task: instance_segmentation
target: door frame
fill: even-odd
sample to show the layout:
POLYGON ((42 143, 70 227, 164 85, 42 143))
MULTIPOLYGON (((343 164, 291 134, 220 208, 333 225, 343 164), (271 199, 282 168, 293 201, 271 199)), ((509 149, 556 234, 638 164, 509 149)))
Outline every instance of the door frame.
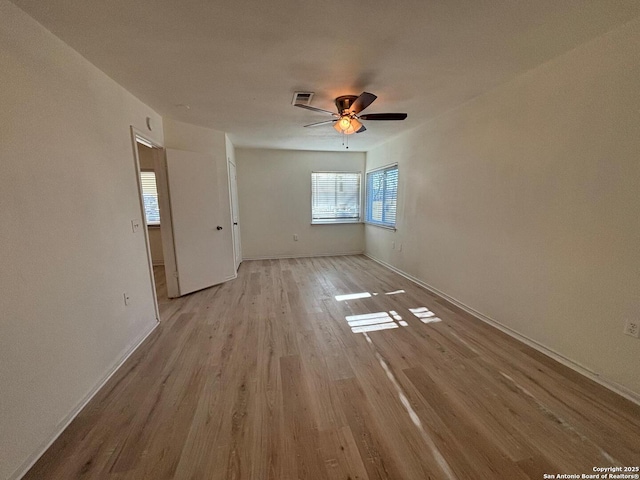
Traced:
POLYGON ((134 162, 134 168, 138 190, 138 196, 141 219, 141 223, 144 223, 143 233, 145 241, 145 245, 149 272, 150 283, 156 318, 156 322, 160 322, 160 315, 155 282, 148 230, 146 223, 146 217, 143 199, 143 193, 140 174, 141 170, 138 148, 138 138, 155 148, 164 150, 164 147, 155 141, 150 139, 141 131, 132 126, 130 128, 134 162))

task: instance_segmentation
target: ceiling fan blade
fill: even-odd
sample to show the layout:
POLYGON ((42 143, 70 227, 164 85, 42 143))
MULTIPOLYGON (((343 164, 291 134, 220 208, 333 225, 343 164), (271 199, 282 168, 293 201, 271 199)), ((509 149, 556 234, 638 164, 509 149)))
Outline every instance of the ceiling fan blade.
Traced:
POLYGON ((376 114, 366 114, 358 117, 359 119, 364 120, 403 120, 407 118, 407 113, 378 113, 376 114))
POLYGON ((376 100, 377 96, 371 93, 363 92, 353 103, 349 108, 349 112, 357 114, 365 109, 372 103, 376 100))
POLYGON ((298 107, 317 112, 324 113, 334 116, 338 116, 338 114, 336 113, 321 109, 307 105, 296 104, 295 106, 298 107))
POLYGON ((333 119, 335 120, 330 120, 319 122, 314 123, 306 125, 303 126, 305 127, 312 127, 322 125, 329 124, 337 122, 337 119, 333 119))
POLYGON ((360 129, 359 129, 354 133, 361 133, 367 130, 366 129, 366 128, 363 124, 360 129))

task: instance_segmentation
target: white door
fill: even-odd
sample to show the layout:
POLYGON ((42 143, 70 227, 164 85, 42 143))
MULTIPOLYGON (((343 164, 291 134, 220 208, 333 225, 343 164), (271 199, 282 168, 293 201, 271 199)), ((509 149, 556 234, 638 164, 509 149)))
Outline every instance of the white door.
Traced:
POLYGON ((229 162, 229 179, 231 194, 232 225, 233 231, 234 252, 235 264, 235 269, 237 270, 242 260, 240 235, 238 205, 237 184, 236 167, 234 163, 229 162))
POLYGON ((176 268, 178 280, 179 296, 224 282, 227 278, 225 266, 227 262, 221 261, 220 252, 225 252, 225 236, 223 231, 230 227, 225 222, 218 196, 219 180, 215 161, 213 157, 199 153, 170 149, 166 149, 166 155, 168 184, 176 268))

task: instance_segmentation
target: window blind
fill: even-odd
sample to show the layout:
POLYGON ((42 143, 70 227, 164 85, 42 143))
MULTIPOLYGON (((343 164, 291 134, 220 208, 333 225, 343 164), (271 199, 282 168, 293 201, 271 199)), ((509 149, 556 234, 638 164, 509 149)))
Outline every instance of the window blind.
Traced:
POLYGON ((160 225, 160 215, 158 201, 155 172, 151 171, 142 171, 140 174, 142 188, 142 192, 146 221, 147 225, 160 225))
POLYGON ((357 172, 312 172, 312 223, 331 223, 352 222, 360 220, 360 190, 361 174, 357 172))
POLYGON ((396 222, 397 202, 398 176, 398 165, 394 165, 366 173, 366 222, 389 227, 395 227, 396 222))

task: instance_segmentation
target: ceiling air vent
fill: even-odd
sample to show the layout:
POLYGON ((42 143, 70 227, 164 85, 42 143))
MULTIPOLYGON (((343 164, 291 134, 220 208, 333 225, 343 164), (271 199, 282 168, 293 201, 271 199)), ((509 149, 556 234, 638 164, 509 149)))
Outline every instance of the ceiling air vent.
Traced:
POLYGON ((310 105, 312 99, 314 95, 314 92, 294 92, 293 98, 292 101, 292 105, 310 105))

